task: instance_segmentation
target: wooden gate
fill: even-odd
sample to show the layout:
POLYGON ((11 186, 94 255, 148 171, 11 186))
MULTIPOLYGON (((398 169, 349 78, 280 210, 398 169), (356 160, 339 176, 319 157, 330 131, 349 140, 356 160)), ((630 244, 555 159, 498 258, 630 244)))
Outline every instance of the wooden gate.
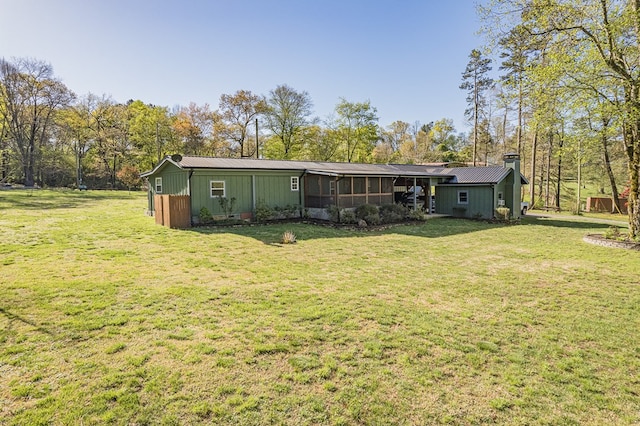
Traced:
POLYGON ((191 227, 191 220, 190 199, 190 195, 176 195, 158 194, 154 196, 155 219, 156 223, 162 225, 172 228, 182 229, 191 227))

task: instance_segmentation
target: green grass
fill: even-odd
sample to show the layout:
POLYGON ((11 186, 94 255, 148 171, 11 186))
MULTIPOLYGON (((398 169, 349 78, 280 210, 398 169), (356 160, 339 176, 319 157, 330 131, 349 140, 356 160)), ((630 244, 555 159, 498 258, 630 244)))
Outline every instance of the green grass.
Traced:
POLYGON ((401 226, 382 231, 352 231, 298 224, 212 229, 170 230, 144 215, 146 196, 140 193, 108 192, 4 191, 0 193, 0 424, 311 424, 348 425, 427 424, 616 425, 640 423, 640 255, 636 252, 588 245, 581 240, 586 233, 605 231, 609 225, 551 218, 526 218, 521 225, 501 225, 450 219, 432 219, 421 225, 401 226), (296 234, 297 244, 280 244, 285 230, 296 234))

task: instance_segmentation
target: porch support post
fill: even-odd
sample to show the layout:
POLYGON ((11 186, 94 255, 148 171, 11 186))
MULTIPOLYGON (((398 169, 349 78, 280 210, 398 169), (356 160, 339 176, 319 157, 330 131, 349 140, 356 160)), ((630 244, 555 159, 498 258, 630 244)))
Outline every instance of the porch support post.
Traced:
POLYGON ((425 204, 426 212, 427 214, 431 214, 431 207, 432 209, 431 202, 431 187, 430 178, 426 178, 426 185, 427 187, 425 193, 425 204))
POLYGON ((418 198, 417 189, 417 179, 415 176, 413 179, 413 206, 414 212, 417 208, 417 196, 418 198))

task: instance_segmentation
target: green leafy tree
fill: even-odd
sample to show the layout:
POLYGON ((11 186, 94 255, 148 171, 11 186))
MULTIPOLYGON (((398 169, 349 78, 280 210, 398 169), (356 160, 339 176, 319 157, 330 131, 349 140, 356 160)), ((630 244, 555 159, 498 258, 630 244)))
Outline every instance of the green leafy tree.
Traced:
POLYGON ((368 162, 376 143, 379 139, 377 122, 378 120, 376 108, 371 106, 370 101, 357 103, 348 102, 343 97, 334 109, 337 115, 336 122, 336 129, 341 139, 343 146, 342 150, 343 154, 343 159, 349 162, 368 162))
POLYGON ((531 40, 531 45, 538 44, 542 41, 547 45, 557 46, 553 54, 546 57, 547 61, 559 64, 558 71, 575 89, 590 88, 597 91, 603 99, 615 106, 617 116, 620 120, 628 165, 628 175, 630 183, 629 200, 629 233, 632 238, 640 237, 640 67, 636 66, 640 59, 640 3, 636 0, 559 0, 544 2, 532 0, 493 0, 480 9, 489 23, 488 28, 504 29, 505 22, 511 27, 522 26, 531 40), (607 88, 617 87, 617 90, 602 90, 603 86, 607 88), (591 78, 585 81, 584 76, 591 74, 591 78))
POLYGON ((218 115, 210 110, 210 106, 207 104, 200 106, 192 102, 189 106, 180 108, 173 118, 173 130, 179 141, 178 145, 182 148, 181 150, 184 154, 191 155, 201 155, 230 156, 230 151, 229 146, 217 145, 219 141, 216 137, 218 115))
POLYGON ((477 49, 473 49, 469 56, 469 61, 462 75, 463 82, 460 86, 460 88, 467 91, 467 101, 470 107, 465 111, 465 115, 473 121, 473 164, 475 167, 477 160, 477 147, 479 139, 480 129, 480 122, 486 106, 485 92, 493 86, 493 79, 487 75, 491 68, 491 59, 486 57, 477 49))
POLYGON ((312 111, 313 104, 309 95, 306 91, 299 92, 286 85, 280 85, 270 92, 266 100, 266 107, 264 113, 268 129, 271 131, 272 135, 271 141, 281 143, 281 149, 272 151, 281 153, 280 156, 285 159, 294 158, 302 148, 302 131, 309 124, 312 111))
POLYGON ((94 142, 90 154, 94 161, 93 165, 96 179, 100 185, 105 184, 113 188, 116 188, 116 174, 121 164, 128 161, 131 151, 131 146, 128 131, 128 109, 126 105, 117 103, 109 98, 103 98, 93 112, 94 126, 94 142))
POLYGON ((128 127, 129 137, 135 150, 136 161, 140 168, 145 170, 149 170, 159 163, 164 156, 173 152, 167 152, 167 148, 174 137, 172 125, 172 120, 167 107, 156 106, 143 103, 140 99, 127 104, 128 112, 128 127))
POLYGON ((254 95, 251 91, 243 90, 239 90, 235 94, 231 95, 224 94, 220 96, 219 111, 221 122, 220 132, 222 137, 228 139, 231 144, 238 146, 240 157, 251 157, 256 154, 258 147, 254 141, 256 134, 251 135, 252 128, 259 115, 266 111, 266 103, 262 96, 254 95))

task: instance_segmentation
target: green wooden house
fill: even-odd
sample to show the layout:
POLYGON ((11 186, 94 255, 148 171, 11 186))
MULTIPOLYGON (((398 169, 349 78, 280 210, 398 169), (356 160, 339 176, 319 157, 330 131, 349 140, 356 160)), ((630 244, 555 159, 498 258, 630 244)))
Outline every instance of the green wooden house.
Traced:
POLYGON ((176 155, 164 158, 153 170, 142 174, 149 184, 148 212, 155 212, 155 195, 165 194, 189 196, 192 222, 197 223, 200 209, 204 207, 216 217, 224 213, 219 202, 220 198, 235 199, 233 216, 242 219, 252 219, 258 206, 264 205, 272 209, 294 206, 306 212, 309 216, 324 219, 328 218, 326 208, 330 206, 341 208, 353 208, 363 204, 383 205, 393 203, 397 183, 401 182, 408 187, 417 185, 429 189, 434 185, 451 177, 445 168, 408 165, 394 165, 321 162, 200 157, 176 155))
MULTIPOLYGON (((519 201, 520 188, 510 188, 510 178, 514 169, 510 167, 484 168, 449 168, 438 166, 345 163, 202 157, 174 155, 166 157, 152 170, 141 175, 149 182, 148 212, 154 213, 156 196, 166 194, 188 196, 191 222, 198 223, 200 210, 204 207, 216 217, 224 214, 220 199, 234 200, 233 216, 242 219, 253 219, 259 206, 263 205, 272 209, 296 208, 315 218, 328 219, 327 207, 354 208, 363 204, 383 205, 396 202, 398 192, 412 188, 424 188, 424 199, 431 201, 435 187, 436 213, 455 214, 453 209, 465 202, 466 192, 465 217, 493 217, 493 211, 501 199, 514 198, 516 193, 519 201), (481 216, 473 215, 481 211, 481 216)), ((417 194, 412 201, 415 209, 418 201, 417 194)))
POLYGON ((511 218, 519 218, 521 214, 521 185, 529 183, 520 172, 520 160, 518 154, 507 154, 503 158, 505 167, 459 167, 450 169, 452 178, 437 185, 435 193, 436 213, 460 217, 487 219, 492 219, 498 207, 509 207, 511 218))

